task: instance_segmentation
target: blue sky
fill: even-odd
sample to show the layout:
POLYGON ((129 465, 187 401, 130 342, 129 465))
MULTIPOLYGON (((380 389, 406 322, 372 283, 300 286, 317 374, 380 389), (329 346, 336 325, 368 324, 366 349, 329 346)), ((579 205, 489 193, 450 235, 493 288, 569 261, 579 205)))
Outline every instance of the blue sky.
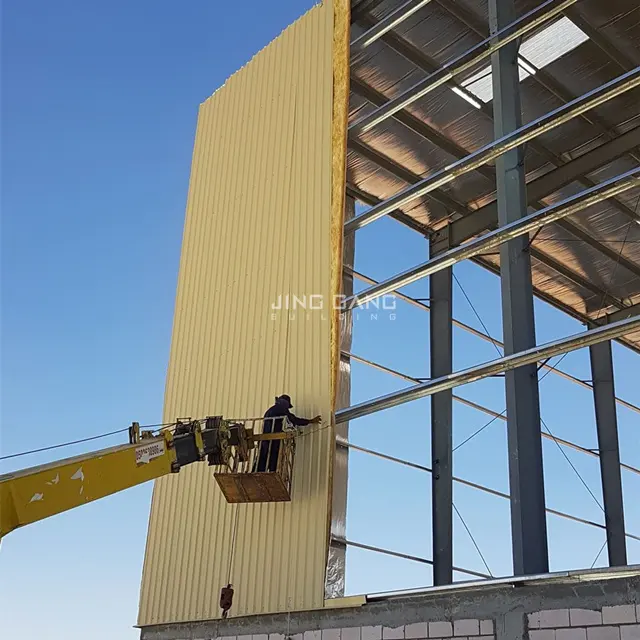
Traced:
MULTIPOLYGON (((184 211, 198 104, 313 3, 309 0, 280 0, 276 3, 148 2, 77 3, 4 2, 2 20, 2 398, 1 451, 5 454, 113 430, 134 421, 160 422, 184 211)), ((3 628, 9 638, 82 638, 90 628, 93 639, 133 639, 151 488, 147 484, 13 533, 0 547, 0 600, 3 604, 3 628)), ((430 556, 430 478, 424 473, 354 452, 350 467, 348 538, 418 556, 430 556)), ((419 378, 428 375, 428 314, 400 302, 394 320, 362 314, 355 324, 353 352, 419 378)), ((430 459, 429 400, 423 400, 352 422, 352 442, 427 465, 430 459)), ((392 221, 382 219, 359 232, 356 268, 380 279, 425 259, 427 241, 392 221)), ((495 575, 510 573, 508 502, 456 484, 455 501, 495 575)), ((543 417, 555 435, 596 447, 591 393, 551 375, 541 382, 543 417)), ((431 579, 429 566, 353 549, 348 556, 347 589, 353 593, 427 585, 431 579)), ((455 474, 503 491, 508 490, 504 423, 497 421, 455 453, 455 474)), ((551 441, 544 442, 548 506, 601 522, 602 513, 551 441)), ((549 517, 552 569, 589 566, 604 539, 601 531, 549 517)), ((498 280, 468 263, 454 270, 493 336, 501 335, 498 280)), ((404 382, 360 365, 353 365, 354 403, 405 386, 404 382)), ((616 346, 617 394, 639 405, 638 357, 616 346)), ((456 369, 497 357, 493 346, 457 329, 454 336, 456 369)), ((536 304, 539 343, 581 330, 577 323, 540 303, 536 304)), ((619 408, 622 460, 640 467, 639 415, 619 408)), ((493 379, 459 389, 457 393, 501 412, 505 406, 501 380, 493 379)), ((485 568, 461 524, 455 521, 455 563, 481 572, 485 568)), ((456 403, 454 442, 458 443, 487 421, 487 415, 456 403)), ((640 534, 640 505, 630 497, 640 493, 640 477, 624 473, 628 529, 640 534)), ((597 460, 566 451, 600 501, 597 460)), ((565 357, 561 367, 579 377, 589 378, 588 353, 581 351, 565 357)), ((481 328, 459 288, 454 301, 456 318, 481 328)), ((56 458, 61 451, 2 464, 0 472, 56 458)), ((406 291, 427 298, 429 285, 420 281, 406 291)), ((630 561, 640 562, 640 543, 629 541, 630 561)), ((64 456, 94 448, 93 444, 68 448, 64 456)), ((103 447, 122 441, 114 437, 100 443, 103 447)))

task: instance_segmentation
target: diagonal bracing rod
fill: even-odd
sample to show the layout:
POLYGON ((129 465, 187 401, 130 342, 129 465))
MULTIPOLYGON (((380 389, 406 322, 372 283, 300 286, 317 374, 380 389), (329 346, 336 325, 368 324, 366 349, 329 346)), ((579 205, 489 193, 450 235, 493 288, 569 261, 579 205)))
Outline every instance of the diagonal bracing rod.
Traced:
POLYGON ((351 233, 424 195, 454 180, 458 177, 477 169, 505 153, 527 142, 632 89, 640 85, 640 66, 632 70, 523 126, 444 168, 428 176, 419 182, 403 190, 346 223, 344 227, 345 233, 351 233))
POLYGON ((522 366, 534 363, 550 357, 616 338, 640 328, 640 316, 633 317, 539 346, 445 376, 364 402, 336 412, 335 417, 336 423, 352 420, 424 397, 430 396, 438 392, 466 384, 522 366))
POLYGON ((449 267, 458 262, 481 255, 505 242, 573 214, 601 201, 640 185, 640 166, 554 204, 539 210, 482 236, 463 245, 449 250, 411 269, 382 282, 346 299, 343 306, 343 312, 372 301, 393 291, 449 267))

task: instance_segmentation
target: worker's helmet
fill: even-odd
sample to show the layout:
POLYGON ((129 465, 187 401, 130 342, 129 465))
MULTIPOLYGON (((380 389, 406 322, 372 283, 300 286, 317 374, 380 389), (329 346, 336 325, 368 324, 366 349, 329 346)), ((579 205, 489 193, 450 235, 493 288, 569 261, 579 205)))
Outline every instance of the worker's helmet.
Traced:
POLYGON ((287 404, 289 409, 293 408, 293 407, 290 396, 285 394, 284 394, 275 399, 277 402, 287 404))

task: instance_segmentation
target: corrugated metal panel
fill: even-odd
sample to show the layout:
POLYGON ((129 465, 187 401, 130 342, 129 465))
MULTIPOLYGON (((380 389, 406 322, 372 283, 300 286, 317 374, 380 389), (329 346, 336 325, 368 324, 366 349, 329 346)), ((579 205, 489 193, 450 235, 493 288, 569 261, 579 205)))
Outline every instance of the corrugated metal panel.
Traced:
MULTIPOLYGON (((309 11, 237 73, 200 108, 191 175, 165 401, 165 420, 221 414, 233 418, 262 415, 278 393, 291 393, 297 415, 322 414, 325 426, 332 412, 331 309, 287 314, 270 309, 279 296, 321 294, 328 305, 332 298, 332 271, 336 269, 332 239, 332 161, 332 46, 334 15, 331 1, 309 11)), ((332 433, 330 426, 298 440, 291 504, 227 505, 207 465, 194 465, 157 482, 154 491, 141 592, 139 625, 219 617, 219 589, 228 582, 232 531, 237 517, 237 538, 230 579, 236 589, 231 616, 315 608, 323 606, 332 433)))

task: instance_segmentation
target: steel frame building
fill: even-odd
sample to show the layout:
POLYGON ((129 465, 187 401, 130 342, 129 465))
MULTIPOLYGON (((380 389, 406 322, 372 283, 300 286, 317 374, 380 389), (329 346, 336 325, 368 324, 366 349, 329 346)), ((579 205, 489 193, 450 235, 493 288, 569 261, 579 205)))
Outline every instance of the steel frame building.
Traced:
MULTIPOLYGON (((594 391, 598 452, 553 437, 561 445, 599 458, 609 566, 627 565, 626 536, 638 538, 625 530, 616 404, 640 414, 640 408, 615 396, 611 340, 640 353, 640 47, 639 6, 630 0, 482 0, 353 0, 343 288, 349 310, 390 292, 430 313, 430 380, 422 382, 351 353, 350 311, 343 311, 341 393, 337 414, 336 471, 328 577, 344 571, 346 549, 349 545, 432 563, 435 586, 453 582, 453 482, 458 481, 510 499, 514 575, 545 574, 549 568, 542 458, 541 431, 537 372, 543 368, 594 391), (348 443, 348 421, 428 395, 431 399, 432 463, 432 483, 433 553, 431 561, 347 540, 344 522, 349 448, 412 466, 420 466, 348 443), (453 326, 461 327, 488 341, 493 338, 455 320, 452 311, 452 265, 467 258, 497 274, 501 280, 504 357, 461 371, 453 371, 453 326), (507 422, 510 496, 452 476, 452 428, 454 399, 507 422), (388 215, 429 239, 430 260, 380 283, 352 269, 357 230, 388 215), (405 389, 349 407, 350 364, 353 360, 401 377, 415 384, 405 389), (583 44, 549 63, 536 65, 522 53, 528 40, 563 19, 582 34, 583 44), (533 307, 534 295, 584 323, 586 331, 546 345, 537 345, 533 307), (454 387, 500 373, 505 373, 507 417, 453 395, 454 387), (593 380, 586 383, 548 364, 549 357, 588 346, 593 380), (429 305, 399 293, 397 289, 423 278, 430 278, 429 305), (370 285, 357 295, 353 293, 354 277, 370 285), (354 201, 370 206, 365 212, 355 216, 354 201), (484 94, 473 92, 484 77, 484 94)), ((341 595, 340 588, 328 583, 327 596, 341 595)), ((603 526, 555 511, 559 515, 592 525, 603 526)), ((640 470, 625 464, 624 469, 639 475, 640 470)))

